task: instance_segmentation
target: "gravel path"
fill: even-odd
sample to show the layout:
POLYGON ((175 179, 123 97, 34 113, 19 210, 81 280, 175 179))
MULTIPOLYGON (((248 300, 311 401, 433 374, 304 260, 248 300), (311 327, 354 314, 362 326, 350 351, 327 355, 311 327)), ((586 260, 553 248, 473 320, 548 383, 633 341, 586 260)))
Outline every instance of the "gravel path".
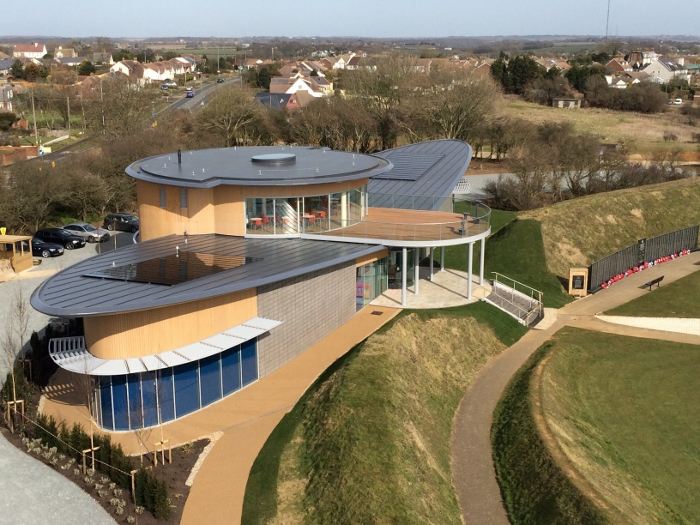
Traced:
POLYGON ((672 282, 698 270, 700 251, 672 262, 666 263, 624 279, 608 289, 569 304, 558 311, 558 319, 544 330, 531 330, 515 344, 494 358, 481 370, 462 400, 455 419, 452 438, 452 459, 453 481, 465 522, 470 525, 500 525, 508 522, 493 464, 490 435, 494 410, 505 388, 513 375, 541 345, 566 325, 624 335, 700 344, 700 337, 661 331, 640 329, 605 323, 594 317, 598 313, 614 308, 648 292, 640 287, 642 283, 661 275, 665 276, 664 283, 672 282))

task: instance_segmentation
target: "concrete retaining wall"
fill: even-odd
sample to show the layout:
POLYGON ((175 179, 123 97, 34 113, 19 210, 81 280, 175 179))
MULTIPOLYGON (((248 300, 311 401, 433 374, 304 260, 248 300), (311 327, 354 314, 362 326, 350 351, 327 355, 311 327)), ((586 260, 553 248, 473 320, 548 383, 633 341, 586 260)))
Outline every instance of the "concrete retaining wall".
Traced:
POLYGON ((608 316, 599 314, 598 318, 603 321, 615 324, 648 329, 680 333, 700 336, 700 318, 670 318, 646 317, 608 316))

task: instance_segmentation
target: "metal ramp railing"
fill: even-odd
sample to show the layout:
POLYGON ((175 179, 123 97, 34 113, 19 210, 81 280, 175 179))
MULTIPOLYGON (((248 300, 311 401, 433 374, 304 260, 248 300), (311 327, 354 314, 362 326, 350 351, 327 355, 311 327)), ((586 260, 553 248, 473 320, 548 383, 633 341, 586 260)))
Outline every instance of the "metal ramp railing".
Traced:
POLYGON ((542 299, 543 293, 532 287, 514 279, 497 272, 492 272, 493 277, 492 282, 492 291, 484 300, 515 318, 519 322, 526 326, 531 326, 543 317, 544 311, 542 299))

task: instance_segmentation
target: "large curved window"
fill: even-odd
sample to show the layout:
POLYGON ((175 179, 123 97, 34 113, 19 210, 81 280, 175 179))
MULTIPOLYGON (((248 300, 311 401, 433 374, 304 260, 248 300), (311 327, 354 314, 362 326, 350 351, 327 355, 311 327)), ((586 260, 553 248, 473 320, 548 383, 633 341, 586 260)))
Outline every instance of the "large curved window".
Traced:
POLYGON ((246 233, 252 235, 287 235, 308 232, 316 233, 345 227, 360 222, 365 216, 367 212, 366 186, 347 191, 313 196, 300 197, 246 198, 246 233))
POLYGON ((133 430, 158 425, 186 415, 213 403, 251 383, 258 379, 258 366, 257 343, 255 339, 204 359, 157 371, 114 376, 98 376, 95 386, 95 392, 99 405, 95 411, 95 418, 101 427, 108 430, 133 430))

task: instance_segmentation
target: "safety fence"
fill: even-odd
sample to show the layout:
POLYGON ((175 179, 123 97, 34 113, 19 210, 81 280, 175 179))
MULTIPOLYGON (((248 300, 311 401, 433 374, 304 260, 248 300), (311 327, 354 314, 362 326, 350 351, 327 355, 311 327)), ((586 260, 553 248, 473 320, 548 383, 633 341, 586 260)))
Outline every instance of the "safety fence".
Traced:
POLYGON ((699 224, 690 227, 649 238, 637 240, 637 243, 626 247, 591 264, 589 271, 589 288, 591 292, 597 291, 602 285, 615 276, 621 274, 638 265, 652 262, 664 257, 679 253, 683 250, 689 250, 694 251, 698 245, 698 235, 700 228, 699 224))

